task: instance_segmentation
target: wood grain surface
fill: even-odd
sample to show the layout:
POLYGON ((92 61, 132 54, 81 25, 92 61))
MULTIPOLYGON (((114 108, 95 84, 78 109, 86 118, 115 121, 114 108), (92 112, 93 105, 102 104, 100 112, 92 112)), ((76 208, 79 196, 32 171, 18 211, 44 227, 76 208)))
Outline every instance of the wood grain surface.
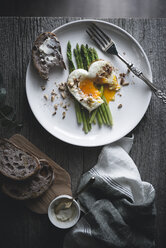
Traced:
POLYGON ((36 1, 31 0, 27 1, 17 0, 12 1, 10 0, 5 0, 1 6, 0 11, 0 15, 7 16, 54 16, 58 17, 65 16, 73 16, 77 17, 79 16, 89 18, 87 17, 99 18, 110 17, 114 18, 119 17, 144 17, 148 18, 151 17, 155 18, 160 17, 166 17, 166 11, 165 13, 166 4, 165 0, 120 0, 87 0, 89 1, 81 0, 60 0, 62 1, 56 0, 34 0, 36 1))
MULTIPOLYGON (((49 31, 65 23, 75 20, 79 18, 16 18, 0 18, 0 32, 1 36, 0 49, 1 58, 0 63, 0 71, 3 76, 5 86, 7 89, 7 102, 15 108, 17 115, 17 119, 25 124, 19 133, 23 135, 52 159, 68 171, 71 177, 72 183, 72 189, 74 193, 82 173, 90 169, 96 162, 102 147, 92 148, 86 148, 73 146, 65 143, 55 138, 46 132, 38 123, 31 111, 26 98, 25 89, 25 80, 26 70, 30 56, 32 44, 37 35, 44 31, 49 31)), ((156 205, 157 209, 156 230, 156 247, 164 248, 166 243, 166 141, 166 106, 153 95, 149 108, 141 122, 133 131, 135 136, 134 143, 131 153, 131 156, 137 165, 141 175, 142 179, 147 181, 153 184, 156 190, 156 205)), ((22 248, 41 248, 54 246, 60 248, 62 247, 64 235, 66 231, 57 230, 51 225, 46 215, 42 216, 30 212, 17 202, 7 199, 4 195, 0 195, 0 242, 3 248, 13 247, 22 248)), ((166 44, 166 19, 105 19, 106 21, 111 22, 123 28, 136 38, 144 49, 150 61, 153 74, 154 83, 161 88, 166 88, 166 54, 165 50, 166 44)), ((0 135, 8 138, 17 131, 15 130, 8 131, 0 129, 0 135)))

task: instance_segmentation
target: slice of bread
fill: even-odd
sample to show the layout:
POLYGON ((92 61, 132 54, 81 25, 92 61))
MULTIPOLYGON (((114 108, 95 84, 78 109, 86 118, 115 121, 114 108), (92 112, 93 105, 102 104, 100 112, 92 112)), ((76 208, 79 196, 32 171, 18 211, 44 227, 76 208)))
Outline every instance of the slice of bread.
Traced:
POLYGON ((39 74, 43 79, 47 80, 51 68, 55 66, 60 66, 66 69, 65 62, 64 64, 63 57, 61 52, 61 48, 60 43, 58 39, 54 33, 48 32, 46 32, 39 35, 39 36, 34 43, 32 50, 32 59, 34 66, 37 70, 39 74))
POLYGON ((24 180, 35 174, 40 168, 40 164, 38 159, 29 153, 22 150, 12 143, 5 139, 0 139, 0 173, 5 176, 11 179, 16 180, 24 180))
POLYGON ((25 181, 16 182, 12 180, 5 180, 2 186, 2 191, 10 197, 19 200, 24 200, 29 199, 36 198, 43 194, 49 187, 53 181, 54 177, 54 173, 52 168, 48 163, 46 160, 40 160, 41 168, 36 175, 25 181))

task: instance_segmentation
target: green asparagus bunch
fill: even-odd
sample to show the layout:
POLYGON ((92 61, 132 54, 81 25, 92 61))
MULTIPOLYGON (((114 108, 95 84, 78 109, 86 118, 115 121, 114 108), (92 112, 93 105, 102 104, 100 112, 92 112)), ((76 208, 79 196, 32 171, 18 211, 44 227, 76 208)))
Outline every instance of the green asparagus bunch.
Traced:
MULTIPOLYGON (((81 104, 76 100, 75 101, 75 108, 78 125, 79 124, 83 123, 83 129, 85 133, 87 133, 91 130, 92 126, 92 124, 96 124, 96 118, 98 123, 100 127, 104 124, 110 126, 113 124, 112 117, 109 106, 104 95, 103 94, 104 89, 102 85, 100 89, 101 95, 102 100, 103 99, 104 103, 101 105, 90 114, 85 108, 83 108, 81 104)), ((93 48, 88 47, 88 45, 84 46, 83 44, 79 47, 78 43, 73 50, 73 51, 76 62, 77 68, 81 68, 87 70, 88 70, 89 67, 91 63, 98 59, 98 55, 95 49, 93 48)), ((72 60, 71 44, 68 41, 67 48, 67 53, 69 68, 69 72, 73 71, 75 68, 74 64, 72 60)))

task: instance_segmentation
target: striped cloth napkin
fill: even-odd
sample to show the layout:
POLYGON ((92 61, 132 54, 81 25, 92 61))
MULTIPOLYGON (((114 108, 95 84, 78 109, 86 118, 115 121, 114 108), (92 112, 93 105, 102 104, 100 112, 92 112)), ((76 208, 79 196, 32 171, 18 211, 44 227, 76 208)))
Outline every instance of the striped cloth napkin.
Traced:
POLYGON ((120 141, 104 147, 99 157, 97 164, 89 171, 83 175, 80 182, 79 189, 88 182, 91 177, 95 176, 95 183, 79 196, 79 201, 84 211, 82 218, 79 221, 67 234, 64 241, 64 248, 108 248, 148 248, 155 247, 154 237, 155 215, 156 213, 154 204, 155 192, 153 186, 149 183, 142 181, 136 165, 128 154, 132 146, 133 138, 124 137, 120 141))

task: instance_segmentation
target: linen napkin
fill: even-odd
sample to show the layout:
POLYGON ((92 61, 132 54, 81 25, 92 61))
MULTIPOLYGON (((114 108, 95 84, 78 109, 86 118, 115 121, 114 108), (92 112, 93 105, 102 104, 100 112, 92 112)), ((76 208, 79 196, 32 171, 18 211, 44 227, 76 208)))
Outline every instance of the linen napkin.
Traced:
POLYGON ((97 164, 89 171, 82 176, 79 187, 80 188, 87 183, 93 175, 95 178, 95 183, 79 196, 79 200, 81 205, 85 211, 84 215, 77 224, 66 236, 64 242, 64 248, 104 248, 108 247, 113 248, 150 248, 155 246, 154 237, 155 208, 154 204, 155 192, 153 186, 149 183, 142 181, 136 165, 128 154, 132 145, 133 138, 126 138, 126 137, 113 144, 104 147, 99 157, 97 164))

